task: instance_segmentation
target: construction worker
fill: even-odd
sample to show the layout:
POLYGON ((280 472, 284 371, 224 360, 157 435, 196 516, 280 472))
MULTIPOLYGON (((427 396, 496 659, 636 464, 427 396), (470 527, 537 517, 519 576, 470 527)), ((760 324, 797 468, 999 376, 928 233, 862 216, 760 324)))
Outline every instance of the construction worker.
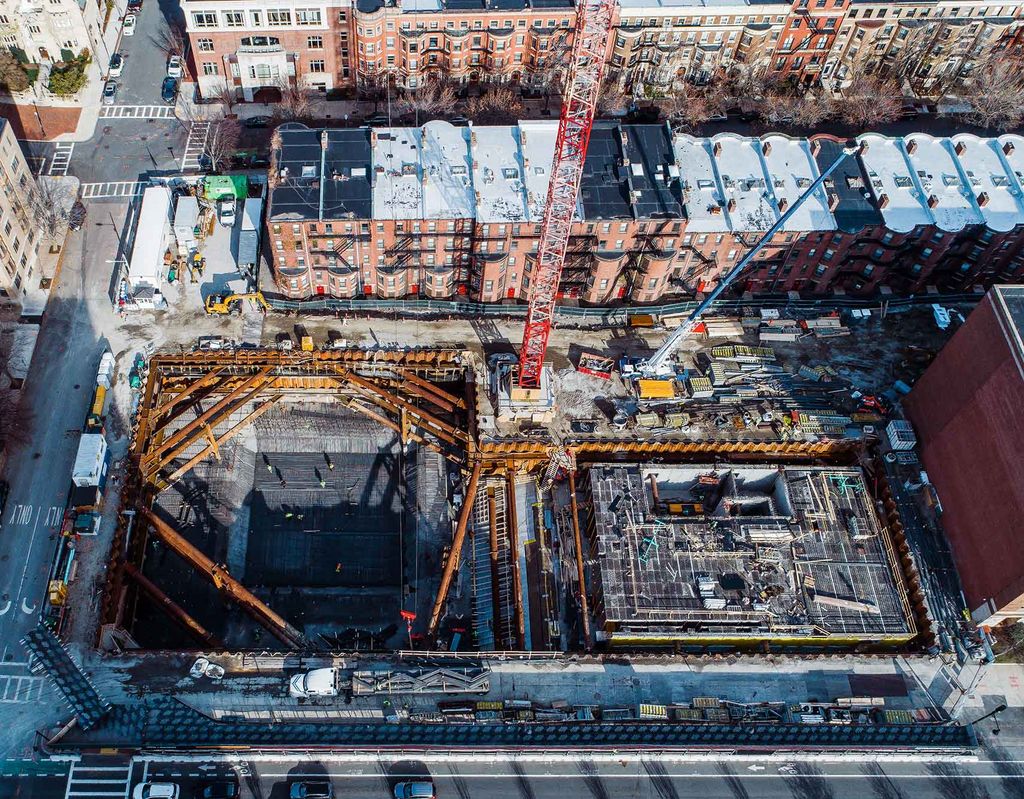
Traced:
POLYGON ((326 481, 321 477, 319 481, 320 486, 322 489, 326 488, 326 481))
POLYGON ((286 480, 282 477, 280 480, 280 484, 282 488, 286 488, 287 484, 286 480))
POLYGON ((334 465, 331 459, 327 453, 324 453, 325 460, 327 464, 329 470, 333 471, 334 465))

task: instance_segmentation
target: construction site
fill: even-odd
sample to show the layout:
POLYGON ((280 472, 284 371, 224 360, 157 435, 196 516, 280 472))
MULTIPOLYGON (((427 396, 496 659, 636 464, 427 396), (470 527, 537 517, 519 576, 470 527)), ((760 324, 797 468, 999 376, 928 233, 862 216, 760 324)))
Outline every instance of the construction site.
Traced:
POLYGON ((839 433, 703 437, 640 430, 557 438, 503 432, 495 417, 501 398, 487 391, 488 377, 474 352, 452 349, 283 351, 268 349, 157 355, 150 360, 139 396, 119 527, 111 556, 98 641, 101 649, 409 652, 414 650, 555 652, 663 648, 702 652, 771 647, 811 651, 906 647, 918 633, 909 563, 898 557, 890 521, 878 515, 883 497, 857 465, 864 441, 839 433))

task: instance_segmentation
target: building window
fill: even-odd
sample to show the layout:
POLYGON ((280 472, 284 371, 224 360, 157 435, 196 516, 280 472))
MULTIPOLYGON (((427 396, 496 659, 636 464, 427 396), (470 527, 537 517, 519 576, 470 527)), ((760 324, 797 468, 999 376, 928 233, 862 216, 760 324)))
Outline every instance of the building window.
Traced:
POLYGON ((322 24, 321 10, 317 9, 296 9, 295 14, 296 24, 305 26, 318 25, 322 24))
POLYGON ((309 63, 309 71, 312 73, 321 73, 325 72, 325 64, 324 60, 311 60, 309 63))
POLYGON ((227 27, 243 27, 245 23, 244 18, 244 12, 240 11, 226 11, 224 14, 224 25, 227 27))
POLYGON ((204 52, 214 52, 214 43, 212 39, 206 38, 201 38, 197 40, 197 47, 199 51, 204 52))
POLYGON ((203 70, 203 74, 207 76, 211 76, 218 75, 219 71, 218 64, 213 62, 203 62, 202 66, 203 70))
POLYGON ((262 22, 262 11, 258 10, 254 10, 250 12, 251 23, 252 27, 261 27, 263 23, 262 22))
POLYGON ((280 26, 291 25, 291 11, 286 9, 272 9, 267 11, 267 24, 273 26, 280 26))
POLYGON ((217 15, 213 12, 193 12, 193 26, 198 28, 215 27, 217 26, 217 15))
POLYGON ((323 40, 322 36, 309 36, 307 39, 307 49, 323 49, 323 40))

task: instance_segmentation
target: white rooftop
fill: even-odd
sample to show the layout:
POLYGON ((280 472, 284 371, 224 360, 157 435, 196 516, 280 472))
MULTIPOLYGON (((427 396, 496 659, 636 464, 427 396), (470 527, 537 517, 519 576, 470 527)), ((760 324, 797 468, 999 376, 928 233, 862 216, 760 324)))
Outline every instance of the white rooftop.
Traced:
MULTIPOLYGON (((795 139, 782 135, 769 135, 762 139, 765 167, 772 180, 772 188, 781 214, 793 206, 808 189, 820 173, 810 151, 807 139, 795 139)), ((785 224, 784 231, 832 230, 836 228, 835 218, 829 209, 827 196, 823 186, 806 199, 785 224)))
POLYGON ((909 232, 919 225, 931 224, 932 219, 906 156, 903 141, 872 133, 859 136, 857 141, 868 146, 861 157, 870 182, 870 187, 887 227, 898 232, 909 232))
POLYGON ((983 223, 983 216, 975 203, 973 194, 965 183, 954 155, 945 145, 944 141, 925 134, 914 134, 904 139, 910 161, 914 171, 913 177, 920 187, 921 195, 933 218, 934 224, 942 230, 954 232, 962 230, 966 225, 983 223))
MULTIPOLYGON (((1001 141, 996 139, 983 139, 971 134, 960 134, 952 138, 949 145, 955 154, 957 145, 962 145, 958 160, 987 225, 994 230, 1007 231, 1019 224, 1024 223, 1024 201, 1019 183, 1008 162, 1009 158, 1003 154, 1001 141), (984 195, 987 199, 984 205, 977 199, 984 195)), ((1024 139, 1019 136, 1008 136, 1003 139, 1015 139, 1013 152, 1024 147, 1024 139)))
MULTIPOLYGON (((541 223, 546 202, 558 128, 558 123, 552 120, 519 121, 519 133, 521 157, 524 169, 528 219, 532 223, 541 223)), ((576 216, 580 216, 578 202, 576 216)))
POLYGON ((761 145, 759 139, 743 137, 733 134, 719 134, 711 140, 713 152, 717 146, 721 149, 715 160, 723 188, 727 209, 731 200, 735 202, 735 207, 729 210, 729 216, 734 231, 766 231, 778 218, 773 192, 764 170, 760 151, 761 145))
POLYGON ((748 13, 751 5, 756 5, 759 11, 763 8, 767 14, 781 13, 790 9, 790 4, 780 3, 753 3, 741 0, 620 0, 619 5, 625 9, 643 10, 646 14, 660 8, 669 8, 692 7, 696 8, 711 7, 725 11, 732 9, 739 13, 748 13), (771 8, 772 5, 778 6, 778 12, 771 8))
POLYGON ((475 211, 468 141, 465 128, 457 128, 444 121, 433 121, 419 128, 378 128, 373 151, 374 183, 373 188, 373 216, 380 219, 444 219, 473 218, 475 211))
POLYGON ((523 167, 520 155, 518 127, 476 127, 471 130, 470 136, 477 221, 483 223, 525 221, 527 213, 526 204, 526 193, 523 180, 523 167))
POLYGON ((725 205, 724 193, 715 168, 711 145, 708 139, 697 139, 685 134, 677 134, 673 140, 673 148, 680 171, 688 231, 703 232, 725 231, 730 229, 730 221, 725 205))

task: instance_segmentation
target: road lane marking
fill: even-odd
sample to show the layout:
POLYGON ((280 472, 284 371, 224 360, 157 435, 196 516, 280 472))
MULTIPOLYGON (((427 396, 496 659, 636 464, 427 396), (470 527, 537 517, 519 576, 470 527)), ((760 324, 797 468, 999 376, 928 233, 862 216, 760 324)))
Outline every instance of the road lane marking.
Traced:
POLYGON ((83 200, 92 200, 110 198, 126 199, 140 196, 149 184, 141 181, 116 181, 112 182, 81 183, 82 196, 83 200))
POLYGON ((160 119, 175 118, 174 107, 167 105, 160 106, 156 105, 107 105, 100 108, 99 118, 104 119, 160 119))
POLYGON ((60 142, 55 145, 55 148, 48 172, 49 176, 67 176, 72 155, 74 150, 75 142, 60 142))
POLYGON ((28 598, 26 597, 22 599, 21 610, 28 615, 31 615, 35 611, 37 606, 34 602, 29 607, 28 598))
POLYGON ((195 121, 191 123, 184 153, 182 154, 181 167, 182 171, 197 170, 201 167, 200 160, 204 152, 207 139, 211 125, 210 121, 195 121))

